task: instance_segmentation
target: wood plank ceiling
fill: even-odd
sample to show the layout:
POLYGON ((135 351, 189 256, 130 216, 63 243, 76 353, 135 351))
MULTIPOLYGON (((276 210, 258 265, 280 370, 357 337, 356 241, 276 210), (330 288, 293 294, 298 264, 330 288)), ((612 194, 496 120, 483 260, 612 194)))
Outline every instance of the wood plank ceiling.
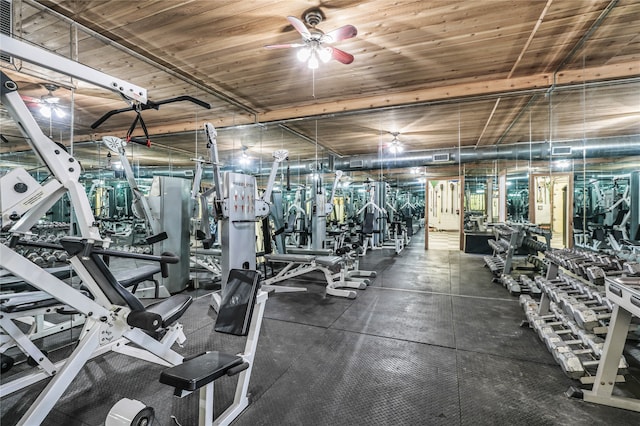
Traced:
MULTIPOLYGON (((640 4, 637 0, 435 1, 342 0, 330 1, 288 0, 144 1, 14 0, 14 35, 148 89, 150 99, 156 101, 188 94, 212 105, 210 110, 185 101, 142 112, 153 141, 152 149, 134 148, 135 163, 144 166, 193 167, 192 158, 205 154, 205 140, 200 128, 208 120, 218 128, 221 155, 226 162, 235 162, 243 151, 256 160, 268 161, 274 149, 287 148, 293 161, 359 158, 363 156, 389 156, 386 147, 396 133, 406 153, 453 147, 477 147, 524 142, 640 135, 640 4), (356 57, 349 66, 332 60, 313 71, 298 61, 293 50, 266 50, 263 45, 301 41, 286 19, 289 14, 301 19, 311 9, 319 10, 325 19, 317 26, 326 32, 350 23, 359 29, 357 36, 335 45, 356 57)), ((36 110, 46 82, 57 83, 61 106, 74 109, 74 151, 88 169, 104 166, 106 152, 97 141, 105 134, 124 136, 134 117, 132 112, 112 117, 95 130, 90 126, 107 111, 128 106, 111 93, 17 59, 13 65, 1 65, 4 71, 17 81, 28 104, 36 110)), ((2 163, 28 162, 28 147, 2 109, 2 163)), ((71 143, 70 117, 40 121, 48 133, 65 144, 71 143)))

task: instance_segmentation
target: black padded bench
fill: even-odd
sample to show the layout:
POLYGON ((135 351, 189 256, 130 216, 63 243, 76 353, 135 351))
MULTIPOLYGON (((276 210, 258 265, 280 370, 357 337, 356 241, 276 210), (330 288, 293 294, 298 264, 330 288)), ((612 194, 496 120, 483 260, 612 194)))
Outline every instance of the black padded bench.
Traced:
POLYGON ((215 351, 202 354, 183 362, 162 372, 160 378, 160 382, 175 387, 174 395, 179 397, 184 395, 185 392, 193 392, 225 375, 232 376, 248 368, 250 364, 243 361, 242 357, 235 355, 215 351))
POLYGON ((157 264, 149 264, 133 269, 114 272, 115 279, 125 288, 133 287, 130 292, 135 293, 139 284, 146 281, 152 281, 155 287, 154 296, 155 298, 159 298, 159 284, 158 280, 154 279, 153 276, 161 272, 161 267, 157 264))

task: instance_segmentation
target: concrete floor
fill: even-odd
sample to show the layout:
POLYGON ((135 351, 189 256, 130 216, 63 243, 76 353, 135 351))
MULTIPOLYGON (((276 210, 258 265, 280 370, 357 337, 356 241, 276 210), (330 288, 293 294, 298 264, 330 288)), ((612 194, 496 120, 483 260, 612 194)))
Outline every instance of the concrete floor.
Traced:
MULTIPOLYGON (((423 250, 424 242, 419 234, 399 256, 391 250, 377 250, 366 255, 360 268, 375 270, 379 274, 370 287, 359 291, 355 301, 325 295, 320 277, 315 275, 289 283, 310 289, 305 293, 271 295, 268 301, 250 388, 252 403, 234 424, 238 425, 583 425, 587 424, 640 425, 640 414, 568 398, 563 393, 577 382, 566 377, 533 330, 519 326, 524 316, 517 300, 502 287, 491 282, 491 274, 483 265, 482 256, 462 253, 456 250, 423 250)), ((110 353, 88 363, 45 421, 48 425, 101 425, 113 403, 124 397, 138 399, 155 408, 158 425, 172 425, 171 414, 184 426, 197 424, 197 397, 173 398, 171 389, 157 382, 162 367, 110 353)), ((188 343, 179 352, 189 356, 215 347, 234 352, 244 343, 212 331, 216 313, 208 307, 208 296, 195 301, 182 319, 188 343)), ((1 400, 2 426, 14 424, 31 403, 44 384, 38 384, 1 400)), ((216 387, 217 412, 231 401, 235 380, 224 378, 216 387)), ((639 377, 629 377, 636 384, 639 377)))

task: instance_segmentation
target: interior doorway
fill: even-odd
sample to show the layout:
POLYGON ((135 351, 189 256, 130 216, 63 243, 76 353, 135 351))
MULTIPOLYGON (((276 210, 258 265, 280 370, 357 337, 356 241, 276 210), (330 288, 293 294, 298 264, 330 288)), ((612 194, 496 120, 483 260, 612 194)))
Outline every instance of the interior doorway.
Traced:
POLYGON ((462 180, 458 177, 453 178, 427 179, 426 192, 425 196, 426 200, 425 249, 453 250, 460 250, 460 241, 461 219, 463 210, 461 184, 462 180))
POLYGON ((573 246, 572 230, 573 226, 572 222, 573 200, 573 173, 568 173, 548 175, 532 175, 529 196, 530 214, 531 222, 537 224, 542 228, 550 230, 552 235, 551 244, 552 248, 569 248, 573 246))

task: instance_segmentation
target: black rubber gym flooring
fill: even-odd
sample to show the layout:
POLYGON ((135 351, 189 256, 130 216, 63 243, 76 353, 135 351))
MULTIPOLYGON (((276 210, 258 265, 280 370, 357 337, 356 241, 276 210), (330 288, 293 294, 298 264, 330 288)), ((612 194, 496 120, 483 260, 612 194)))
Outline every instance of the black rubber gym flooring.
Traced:
MULTIPOLYGON (((234 422, 240 425, 639 425, 640 414, 568 398, 563 392, 579 383, 566 377, 532 329, 520 326, 524 314, 516 299, 502 287, 494 283, 480 256, 445 250, 424 251, 420 235, 398 256, 388 249, 371 252, 361 261, 361 269, 377 270, 378 278, 353 301, 325 295, 320 275, 287 283, 308 287, 308 293, 273 294, 268 301, 250 387, 252 405, 234 422)), ((112 353, 89 362, 47 418, 45 425, 102 425, 111 406, 124 397, 140 400, 155 409, 157 425, 173 425, 172 414, 184 426, 197 425, 197 394, 181 400, 172 396, 172 389, 158 382, 162 367, 112 353)), ((243 339, 213 333, 215 314, 209 307, 209 296, 197 299, 182 318, 188 342, 177 351, 189 356, 212 348, 235 352, 243 348, 243 339)), ((38 384, 1 400, 2 426, 14 424, 45 384, 38 384)), ((221 412, 233 397, 235 379, 225 377, 216 382, 216 412, 221 412)), ((638 377, 627 377, 637 385, 638 377)), ((631 349, 637 355, 640 349, 631 349)))

